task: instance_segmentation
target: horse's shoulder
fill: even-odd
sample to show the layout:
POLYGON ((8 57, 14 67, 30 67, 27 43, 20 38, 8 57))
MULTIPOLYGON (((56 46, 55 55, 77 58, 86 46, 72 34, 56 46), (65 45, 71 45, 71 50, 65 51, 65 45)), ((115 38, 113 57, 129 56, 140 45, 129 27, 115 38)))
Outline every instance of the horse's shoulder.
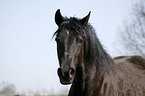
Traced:
POLYGON ((132 64, 138 68, 143 69, 145 69, 145 58, 141 56, 133 55, 135 56, 122 56, 116 57, 112 60, 117 61, 124 61, 132 64))
POLYGON ((143 69, 145 69, 145 58, 144 58, 141 56, 132 56, 126 60, 131 63, 132 63, 137 67, 143 69))
POLYGON ((120 56, 112 58, 115 60, 119 60, 124 59, 130 57, 128 56, 120 56))

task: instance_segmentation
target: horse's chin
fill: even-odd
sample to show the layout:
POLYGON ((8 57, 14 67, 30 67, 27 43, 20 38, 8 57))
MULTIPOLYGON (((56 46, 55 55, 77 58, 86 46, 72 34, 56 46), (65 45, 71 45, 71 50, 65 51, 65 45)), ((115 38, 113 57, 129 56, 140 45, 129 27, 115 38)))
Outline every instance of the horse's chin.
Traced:
POLYGON ((73 82, 61 82, 62 85, 68 85, 72 83, 73 82))
POLYGON ((66 80, 67 81, 63 80, 60 80, 60 83, 63 85, 68 85, 72 83, 73 81, 73 79, 72 79, 68 81, 66 80))

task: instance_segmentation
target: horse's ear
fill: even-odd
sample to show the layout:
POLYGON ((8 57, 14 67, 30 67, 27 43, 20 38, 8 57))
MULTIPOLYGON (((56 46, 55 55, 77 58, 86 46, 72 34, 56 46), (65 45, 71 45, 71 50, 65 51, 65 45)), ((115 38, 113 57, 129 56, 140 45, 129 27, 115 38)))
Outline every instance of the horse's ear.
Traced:
POLYGON ((55 14, 55 21, 58 26, 64 21, 64 17, 61 15, 60 10, 61 9, 58 9, 55 14))
POLYGON ((91 13, 91 10, 88 15, 82 19, 80 21, 83 27, 85 27, 88 23, 89 18, 91 13))

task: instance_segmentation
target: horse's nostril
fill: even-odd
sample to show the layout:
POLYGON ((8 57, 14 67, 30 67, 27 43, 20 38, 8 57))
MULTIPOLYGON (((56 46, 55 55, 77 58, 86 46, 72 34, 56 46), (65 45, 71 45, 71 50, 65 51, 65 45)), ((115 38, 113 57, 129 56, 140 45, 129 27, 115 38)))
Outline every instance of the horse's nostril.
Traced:
POLYGON ((75 71, 73 68, 70 68, 70 72, 69 70, 70 75, 74 75, 75 71))
POLYGON ((60 68, 58 68, 58 76, 62 76, 63 74, 62 69, 60 68))

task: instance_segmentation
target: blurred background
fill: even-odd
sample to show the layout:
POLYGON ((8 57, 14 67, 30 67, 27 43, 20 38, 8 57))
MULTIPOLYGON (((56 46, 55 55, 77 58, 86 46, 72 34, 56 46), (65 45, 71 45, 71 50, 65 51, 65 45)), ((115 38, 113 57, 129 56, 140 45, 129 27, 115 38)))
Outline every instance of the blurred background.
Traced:
POLYGON ((0 0, 0 94, 67 94, 69 89, 70 85, 65 86, 60 84, 59 79, 57 75, 57 69, 59 66, 57 57, 56 44, 53 37, 52 39, 53 34, 57 29, 57 25, 55 24, 54 17, 56 10, 60 9, 63 16, 67 16, 68 17, 73 16, 77 17, 82 18, 87 15, 90 10, 92 12, 91 16, 89 21, 93 26, 96 30, 97 35, 107 51, 112 57, 123 55, 133 55, 135 54, 145 56, 144 44, 145 40, 145 0, 83 0, 70 0, 72 1, 64 0, 4 0, 0 0))

